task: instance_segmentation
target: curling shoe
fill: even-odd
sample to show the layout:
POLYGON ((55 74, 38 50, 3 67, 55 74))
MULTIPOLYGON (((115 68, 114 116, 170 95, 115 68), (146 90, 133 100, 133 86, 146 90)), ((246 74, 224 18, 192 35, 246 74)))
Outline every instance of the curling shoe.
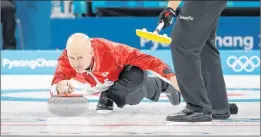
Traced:
POLYGON ((106 93, 107 92, 102 92, 100 96, 99 101, 98 101, 96 109, 97 113, 102 114, 107 114, 112 112, 113 110, 113 101, 111 99, 107 98, 106 93))
POLYGON ((166 117, 166 121, 177 122, 211 122, 212 120, 212 113, 199 112, 186 108, 184 108, 184 109, 177 113, 171 114, 166 117))

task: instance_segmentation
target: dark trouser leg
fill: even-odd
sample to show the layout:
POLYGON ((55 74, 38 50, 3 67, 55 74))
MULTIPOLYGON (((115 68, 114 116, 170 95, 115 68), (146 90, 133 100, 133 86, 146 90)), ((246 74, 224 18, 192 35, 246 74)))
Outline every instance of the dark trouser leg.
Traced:
MULTIPOLYGON (((215 44, 215 42, 217 25, 217 23, 209 36, 209 37, 207 41, 200 54, 201 62, 201 67, 203 76, 205 83, 205 88, 206 86, 208 92, 208 96, 212 106, 213 114, 213 118, 215 114, 224 114, 229 112, 228 101, 226 90, 226 86, 223 75, 220 56, 219 52, 215 44)), ((228 114, 227 117, 229 116, 228 114)))
POLYGON ((133 105, 137 104, 145 97, 146 93, 140 90, 139 90, 146 77, 146 73, 137 67, 131 66, 126 66, 120 74, 119 79, 106 91, 107 93, 107 97, 117 104, 117 106, 121 108, 125 106, 125 104, 129 104, 133 105), (129 101, 130 99, 134 94, 135 96, 135 97, 131 102, 129 101))
POLYGON ((146 78, 142 86, 141 85, 141 89, 143 92, 144 90, 146 94, 145 98, 149 99, 155 102, 157 102, 159 100, 160 96, 161 93, 166 91, 170 85, 166 82, 157 77, 146 77, 146 78))
POLYGON ((173 86, 161 79, 157 77, 147 77, 147 78, 144 83, 142 87, 142 90, 147 92, 146 98, 156 102, 159 100, 160 94, 160 93, 164 92, 166 95, 170 103, 175 106, 180 104, 181 98, 180 92, 176 90, 173 86))
POLYGON ((172 34, 173 43, 171 45, 171 50, 172 52, 175 70, 182 96, 187 104, 187 108, 197 111, 204 112, 212 112, 211 104, 208 98, 207 90, 205 86, 201 69, 201 61, 200 54, 209 36, 215 25, 217 20, 225 6, 226 2, 224 1, 185 1, 180 13, 180 15, 177 19, 172 34))
POLYGON ((15 13, 16 9, 15 9, 14 5, 10 4, 12 3, 8 1, 4 1, 2 2, 1 3, 1 18, 3 33, 3 49, 16 49, 15 29, 16 25, 15 17, 15 13))
POLYGON ((168 97, 172 105, 178 105, 180 102, 180 94, 171 85, 157 77, 148 77, 148 72, 144 71, 137 67, 133 66, 126 66, 122 72, 121 72, 118 80, 106 91, 102 92, 97 108, 98 111, 103 111, 112 110, 113 102, 115 102, 119 108, 123 108, 126 105, 136 105, 140 103, 143 98, 147 98, 155 102, 159 101, 160 95, 163 92, 169 93, 168 97))
POLYGON ((117 104, 118 107, 123 108, 126 104, 131 105, 136 105, 140 103, 143 98, 147 98, 154 101, 158 101, 161 92, 165 90, 168 86, 169 85, 163 82, 158 78, 154 77, 148 77, 148 73, 147 72, 142 70, 137 67, 133 66, 127 66, 121 73, 118 81, 115 82, 113 86, 112 86, 106 91, 104 92, 107 92, 107 97, 117 104))
POLYGON ((178 105, 180 102, 180 94, 179 92, 175 90, 175 88, 166 82, 157 77, 148 77, 148 75, 147 71, 144 71, 137 67, 133 66, 127 66, 120 74, 119 79, 106 91, 102 92, 101 96, 96 109, 98 113, 107 113, 112 111, 113 107, 113 102, 115 102, 119 108, 122 108, 126 105, 136 105, 140 103, 143 98, 146 98, 156 102, 158 101, 162 92, 166 93, 169 100, 172 105, 178 105))
MULTIPOLYGON (((217 23, 219 17, 226 4, 226 1, 185 1, 175 25, 172 33, 172 37, 173 41, 171 45, 171 50, 172 54, 177 78, 181 93, 184 99, 187 104, 186 108, 179 112, 174 114, 168 115, 166 119, 167 121, 186 122, 206 122, 212 120, 212 105, 207 90, 206 84, 209 84, 203 80, 211 74, 206 75, 205 72, 203 77, 202 69, 206 68, 203 63, 207 62, 202 62, 201 51, 205 48, 207 40, 208 40, 212 31, 215 27, 217 23)), ((214 71, 210 71, 211 73, 214 71)))

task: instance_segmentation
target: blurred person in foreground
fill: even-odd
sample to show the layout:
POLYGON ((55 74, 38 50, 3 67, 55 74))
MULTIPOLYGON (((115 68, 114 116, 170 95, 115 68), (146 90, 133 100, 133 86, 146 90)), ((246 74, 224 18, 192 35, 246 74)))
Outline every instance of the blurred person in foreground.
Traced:
POLYGON ((77 81, 89 89, 93 94, 101 92, 101 94, 96 109, 98 113, 105 113, 112 112, 114 102, 119 108, 123 108, 126 105, 136 105, 140 103, 143 98, 146 98, 156 102, 158 101, 162 92, 164 92, 172 105, 179 105, 181 99, 178 86, 177 85, 176 77, 171 68, 159 59, 150 55, 143 53, 136 49, 123 44, 114 42, 101 38, 90 38, 86 35, 81 33, 75 33, 68 38, 66 48, 62 53, 58 60, 58 64, 52 82, 51 96, 56 94, 71 93, 76 89, 70 80, 71 79, 77 81), (149 77, 146 70, 150 70, 159 76, 157 77, 149 77))
POLYGON ((176 17, 176 21, 171 34, 172 42, 170 46, 171 48, 173 62, 175 71, 182 96, 187 104, 185 108, 181 111, 167 116, 166 120, 177 122, 205 122, 212 121, 212 119, 226 119, 230 117, 230 112, 226 90, 226 86, 223 75, 220 56, 219 52, 215 44, 216 32, 219 18, 226 5, 226 1, 201 1, 184 1, 184 4, 181 8, 178 16, 175 11, 181 1, 169 1, 168 6, 163 10, 159 16, 159 22, 164 22, 163 28, 167 28, 172 23, 173 17, 176 17))
POLYGON ((16 40, 15 36, 16 20, 16 9, 15 5, 12 0, 4 0, 2 1, 1 2, 1 21, 2 25, 3 41, 3 49, 16 49, 16 40))

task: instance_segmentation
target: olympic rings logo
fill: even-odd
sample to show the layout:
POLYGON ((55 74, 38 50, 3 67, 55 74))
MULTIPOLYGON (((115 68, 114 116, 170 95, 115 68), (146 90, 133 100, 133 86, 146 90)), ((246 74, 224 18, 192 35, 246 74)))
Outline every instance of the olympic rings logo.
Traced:
POLYGON ((260 58, 257 56, 251 56, 250 58, 246 56, 242 56, 238 57, 232 55, 227 58, 227 62, 228 66, 232 68, 235 72, 239 72, 243 71, 243 70, 247 72, 251 72, 255 70, 255 68, 257 68, 260 64, 260 58))

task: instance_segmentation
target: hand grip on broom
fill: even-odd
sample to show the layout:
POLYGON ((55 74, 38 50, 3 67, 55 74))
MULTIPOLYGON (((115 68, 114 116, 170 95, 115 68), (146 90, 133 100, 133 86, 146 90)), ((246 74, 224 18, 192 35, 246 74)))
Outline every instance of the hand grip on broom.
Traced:
POLYGON ((159 24, 156 29, 155 29, 153 33, 159 34, 159 33, 162 29, 164 25, 164 22, 163 21, 160 23, 159 24))

